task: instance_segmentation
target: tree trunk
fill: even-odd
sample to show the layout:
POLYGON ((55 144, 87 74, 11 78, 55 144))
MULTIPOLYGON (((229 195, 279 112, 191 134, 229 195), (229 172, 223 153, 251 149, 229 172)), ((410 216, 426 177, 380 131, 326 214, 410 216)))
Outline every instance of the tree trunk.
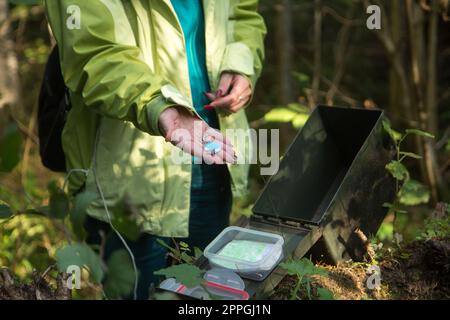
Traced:
MULTIPOLYGON (((437 99, 437 82, 438 84, 437 69, 438 41, 439 6, 439 0, 431 0, 431 10, 428 28, 427 79, 426 90, 426 102, 427 128, 429 132, 437 136, 439 131, 437 99)), ((426 159, 428 160, 428 168, 429 174, 436 177, 437 190, 444 201, 449 201, 449 193, 446 184, 439 171, 439 168, 436 151, 436 142, 432 140, 427 140, 425 144, 426 159)))
POLYGON ((314 104, 319 104, 319 95, 321 74, 322 62, 322 7, 321 0, 314 0, 314 53, 314 69, 312 87, 312 99, 314 104))
MULTIPOLYGON (((402 95, 407 93, 402 91, 401 80, 399 76, 392 66, 391 66, 389 78, 390 90, 390 97, 389 110, 395 119, 399 119, 402 118, 402 95)), ((390 19, 392 31, 391 32, 393 41, 397 49, 399 55, 403 56, 403 48, 399 45, 401 40, 403 36, 403 32, 401 15, 401 9, 402 3, 399 1, 391 1, 390 19)))
POLYGON ((279 0, 276 6, 277 12, 277 27, 276 32, 278 60, 279 101, 279 103, 284 104, 290 103, 294 101, 292 81, 292 11, 291 0, 279 0))
POLYGON ((8 122, 9 114, 13 108, 19 106, 21 101, 20 94, 20 84, 18 62, 14 47, 14 43, 11 38, 10 27, 10 22, 8 19, 8 0, 0 0, 0 71, 0 134, 8 122))

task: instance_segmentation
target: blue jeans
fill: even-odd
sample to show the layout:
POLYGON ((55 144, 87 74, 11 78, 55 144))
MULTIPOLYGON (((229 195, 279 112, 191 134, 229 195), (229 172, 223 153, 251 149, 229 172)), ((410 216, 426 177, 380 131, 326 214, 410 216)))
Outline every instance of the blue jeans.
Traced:
POLYGON ((189 238, 180 239, 190 245, 190 248, 198 247, 202 250, 221 232, 227 227, 229 226, 229 220, 232 207, 232 195, 229 182, 226 185, 211 189, 191 189, 190 217, 189 218, 189 238))
MULTIPOLYGON (((190 217, 189 220, 189 237, 184 239, 179 239, 189 244, 191 248, 197 247, 202 250, 225 228, 229 225, 229 219, 232 203, 232 197, 228 173, 218 184, 210 185, 203 184, 200 188, 193 187, 191 191, 190 217)), ((149 296, 149 290, 152 285, 157 286, 161 280, 154 272, 163 268, 167 267, 166 250, 155 240, 160 239, 172 246, 170 239, 157 237, 149 234, 143 234, 135 241, 126 240, 134 256, 139 273, 138 282, 137 298, 140 300, 147 300, 149 296)), ((103 231, 107 236, 104 251, 104 258, 106 262, 113 252, 124 249, 123 244, 107 223, 88 217, 85 223, 85 227, 87 234, 87 243, 94 245, 99 245, 102 239, 98 231, 103 231)), ((129 297, 124 297, 124 299, 133 299, 132 293, 129 297)))

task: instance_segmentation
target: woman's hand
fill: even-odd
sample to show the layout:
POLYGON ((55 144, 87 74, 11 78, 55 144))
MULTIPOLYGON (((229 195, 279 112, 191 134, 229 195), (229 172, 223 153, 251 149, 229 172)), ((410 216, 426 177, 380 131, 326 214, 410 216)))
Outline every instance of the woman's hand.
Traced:
POLYGON ((245 77, 239 74, 227 72, 222 73, 222 74, 218 89, 216 93, 204 93, 212 102, 204 108, 206 109, 213 109, 219 107, 224 108, 231 113, 236 113, 243 109, 248 103, 252 95, 252 89, 249 80, 245 77))
POLYGON ((206 164, 219 164, 230 163, 234 164, 236 161, 236 156, 232 146, 220 132, 208 126, 208 124, 198 118, 183 107, 171 107, 162 112, 159 119, 159 125, 163 135, 166 140, 186 152, 194 156, 202 159, 206 164), (219 147, 215 147, 213 152, 205 150, 205 145, 209 142, 213 142, 219 147))

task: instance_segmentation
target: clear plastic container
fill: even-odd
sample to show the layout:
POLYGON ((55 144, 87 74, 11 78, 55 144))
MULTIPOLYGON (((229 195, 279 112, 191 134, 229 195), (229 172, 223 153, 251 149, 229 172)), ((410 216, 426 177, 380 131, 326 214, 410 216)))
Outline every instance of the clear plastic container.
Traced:
POLYGON ((283 258, 283 251, 284 239, 279 235, 253 230, 236 227, 228 227, 205 249, 204 254, 212 267, 225 268, 233 271, 245 278, 258 281, 264 280, 281 261, 283 258))
POLYGON ((244 291, 245 287, 244 281, 235 273, 229 270, 215 268, 205 273, 204 277, 205 281, 204 287, 200 286, 190 289, 178 282, 173 278, 167 279, 160 284, 159 288, 179 294, 202 300, 209 300, 213 298, 221 300, 249 300, 249 294, 244 291))
POLYGON ((249 296, 247 292, 244 291, 245 287, 244 281, 235 273, 230 270, 226 269, 213 268, 204 274, 204 278, 207 282, 206 288, 209 293, 216 297, 221 297, 222 300, 248 300, 249 296))
POLYGON ((209 300, 209 296, 207 292, 203 288, 199 286, 194 288, 188 288, 182 284, 177 282, 175 278, 171 278, 164 280, 159 286, 160 289, 163 289, 172 292, 190 297, 197 299, 204 300, 209 300))

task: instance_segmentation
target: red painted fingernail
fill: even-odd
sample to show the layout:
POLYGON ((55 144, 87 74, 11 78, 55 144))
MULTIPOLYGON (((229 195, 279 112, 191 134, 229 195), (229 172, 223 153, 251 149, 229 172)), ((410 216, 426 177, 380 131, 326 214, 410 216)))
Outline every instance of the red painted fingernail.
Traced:
POLYGON ((214 106, 210 105, 205 105, 204 108, 206 110, 213 110, 216 108, 214 106))
POLYGON ((217 96, 220 97, 224 96, 223 95, 223 91, 219 89, 217 92, 217 96))

